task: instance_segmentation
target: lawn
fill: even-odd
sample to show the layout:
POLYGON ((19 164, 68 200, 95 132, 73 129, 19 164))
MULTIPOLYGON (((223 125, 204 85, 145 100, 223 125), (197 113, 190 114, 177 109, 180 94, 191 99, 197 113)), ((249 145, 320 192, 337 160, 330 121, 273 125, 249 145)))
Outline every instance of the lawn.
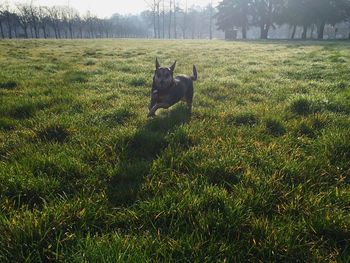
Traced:
POLYGON ((327 261, 349 262, 350 251, 350 42, 261 42, 104 40, 88 41, 20 40, 0 42, 0 262, 43 262, 54 261, 77 262, 165 262, 172 261, 187 262, 241 261, 281 262, 327 261), (147 119, 149 97, 156 56, 162 65, 169 66, 176 59, 178 63, 175 73, 191 74, 193 63, 197 66, 199 79, 196 83, 192 117, 181 102, 168 110, 160 110, 155 118, 147 119))

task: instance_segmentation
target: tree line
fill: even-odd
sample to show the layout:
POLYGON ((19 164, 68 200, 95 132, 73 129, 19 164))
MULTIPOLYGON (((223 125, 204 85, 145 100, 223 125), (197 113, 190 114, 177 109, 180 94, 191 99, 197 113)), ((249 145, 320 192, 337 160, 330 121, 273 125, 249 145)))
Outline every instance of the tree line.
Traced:
POLYGON ((150 10, 146 10, 137 15, 122 15, 116 14, 109 18, 101 19, 89 12, 83 16, 73 8, 66 6, 55 6, 51 7, 29 4, 5 5, 0 3, 0 38, 106 38, 174 38, 217 38, 222 37, 222 32, 215 28, 213 15, 216 13, 214 6, 209 4, 205 7, 193 6, 187 6, 187 1, 183 0, 154 0, 147 2, 150 10))
POLYGON ((116 14, 107 19, 102 19, 88 12, 83 17, 73 8, 66 6, 55 6, 51 7, 41 6, 36 6, 32 4, 19 4, 15 6, 0 5, 0 38, 54 38, 58 39, 65 38, 101 38, 134 37, 147 37, 147 28, 139 16, 123 16, 116 14))
POLYGON ((240 29, 243 39, 247 38, 247 30, 251 27, 256 27, 260 29, 260 39, 268 39, 269 30, 273 29, 277 26, 285 24, 289 25, 292 29, 291 38, 294 39, 296 31, 298 27, 302 27, 302 33, 301 38, 306 40, 308 31, 317 28, 317 39, 323 39, 326 25, 335 26, 337 23, 350 20, 350 0, 222 0, 217 7, 218 11, 216 15, 218 28, 226 32, 235 29, 240 29))
POLYGON ((313 35, 317 32, 317 39, 323 39, 326 26, 329 25, 333 26, 340 22, 345 21, 349 23, 348 35, 350 40, 350 0, 222 0, 217 6, 213 6, 213 0, 208 0, 208 5, 203 7, 197 6, 188 6, 187 0, 145 0, 149 8, 137 15, 122 15, 116 14, 108 18, 99 18, 90 12, 82 15, 76 10, 68 6, 38 6, 31 3, 14 5, 2 4, 0 0, 0 38, 135 38, 165 38, 178 39, 194 38, 203 39, 222 38, 224 33, 228 35, 239 32, 243 39, 248 38, 249 32, 254 32, 254 39, 258 29, 260 39, 267 39, 272 29, 276 29, 283 25, 289 27, 291 33, 288 37, 295 39, 297 31, 302 31, 301 38, 306 39, 308 35, 313 35))
POLYGON ((184 38, 182 39, 191 38, 207 38, 211 39, 214 37, 221 37, 222 35, 219 30, 215 26, 215 20, 214 16, 216 12, 213 2, 208 0, 208 5, 204 7, 194 6, 189 7, 186 0, 149 0, 144 1, 148 4, 149 10, 142 13, 148 18, 146 19, 152 29, 154 38, 184 38))

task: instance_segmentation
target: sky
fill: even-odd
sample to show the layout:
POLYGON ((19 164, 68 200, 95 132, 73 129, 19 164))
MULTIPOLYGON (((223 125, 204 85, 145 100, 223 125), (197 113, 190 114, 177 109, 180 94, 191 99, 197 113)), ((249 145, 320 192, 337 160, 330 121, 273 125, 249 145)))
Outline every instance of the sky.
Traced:
MULTIPOLYGON (((29 3, 32 1, 37 5, 49 6, 58 5, 68 5, 76 9, 83 14, 87 12, 88 10, 92 13, 102 18, 110 16, 115 13, 126 14, 135 14, 147 9, 148 9, 146 1, 153 1, 151 0, 0 0, 0 2, 7 2, 11 4, 22 3, 29 3)), ((205 6, 212 0, 188 0, 188 6, 196 5, 205 6)), ((178 0, 184 7, 185 0, 178 0)), ((214 3, 218 2, 218 0, 213 0, 214 3)), ((166 0, 166 3, 170 1, 166 0)))

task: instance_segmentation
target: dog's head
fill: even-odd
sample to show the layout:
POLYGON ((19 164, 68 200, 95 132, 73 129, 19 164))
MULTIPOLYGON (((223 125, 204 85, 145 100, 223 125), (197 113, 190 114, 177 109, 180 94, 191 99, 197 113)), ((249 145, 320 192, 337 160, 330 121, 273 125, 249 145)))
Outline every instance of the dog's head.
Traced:
POLYGON ((156 59, 156 68, 153 80, 155 84, 158 89, 165 89, 169 87, 173 82, 173 74, 176 64, 176 60, 173 64, 173 65, 168 68, 166 67, 161 67, 158 61, 158 59, 156 59))

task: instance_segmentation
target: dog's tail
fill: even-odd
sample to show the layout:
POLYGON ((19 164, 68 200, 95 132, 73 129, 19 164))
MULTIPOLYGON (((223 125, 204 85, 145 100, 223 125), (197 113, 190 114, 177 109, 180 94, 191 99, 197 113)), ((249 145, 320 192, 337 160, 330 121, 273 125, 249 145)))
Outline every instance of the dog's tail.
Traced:
POLYGON ((192 80, 195 81, 196 81, 198 77, 197 70, 195 65, 193 65, 193 75, 191 77, 192 80))

